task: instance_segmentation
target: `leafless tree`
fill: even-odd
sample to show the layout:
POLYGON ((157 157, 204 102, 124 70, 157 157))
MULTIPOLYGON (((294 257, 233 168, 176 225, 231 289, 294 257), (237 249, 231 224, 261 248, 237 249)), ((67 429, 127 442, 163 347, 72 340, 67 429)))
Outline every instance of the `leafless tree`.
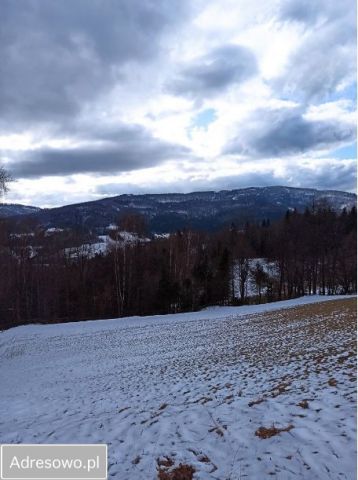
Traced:
POLYGON ((0 197, 1 197, 6 193, 8 192, 9 188, 9 183, 13 181, 13 179, 9 173, 4 167, 0 166, 0 197))

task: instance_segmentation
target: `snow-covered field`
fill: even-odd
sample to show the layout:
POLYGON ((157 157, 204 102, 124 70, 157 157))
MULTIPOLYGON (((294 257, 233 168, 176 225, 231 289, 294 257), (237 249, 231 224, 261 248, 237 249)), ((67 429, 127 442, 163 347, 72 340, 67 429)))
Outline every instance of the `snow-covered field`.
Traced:
POLYGON ((356 303, 353 298, 305 297, 297 300, 257 306, 213 308, 196 313, 42 326, 24 326, 0 333, 0 443, 107 443, 109 447, 109 478, 124 480, 153 480, 158 478, 158 469, 171 472, 181 463, 194 467, 194 479, 240 480, 245 479, 356 479, 355 438, 356 369, 355 356, 356 303))

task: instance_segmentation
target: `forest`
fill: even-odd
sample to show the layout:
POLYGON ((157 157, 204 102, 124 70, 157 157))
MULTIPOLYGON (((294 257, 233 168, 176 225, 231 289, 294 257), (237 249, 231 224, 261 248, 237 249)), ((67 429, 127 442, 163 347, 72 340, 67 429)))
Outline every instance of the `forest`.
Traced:
POLYGON ((161 314, 192 311, 213 305, 236 305, 268 302, 310 294, 346 294, 356 292, 356 209, 336 211, 326 205, 307 209, 303 212, 288 211, 282 220, 271 223, 268 219, 260 224, 230 225, 218 232, 205 232, 182 230, 169 235, 156 236, 147 233, 145 219, 135 212, 119 218, 117 224, 108 232, 107 249, 90 255, 87 247, 99 239, 92 232, 81 229, 47 231, 29 219, 23 221, 21 232, 15 232, 10 219, 0 219, 0 328, 4 329, 21 324, 62 322, 141 315, 161 314))

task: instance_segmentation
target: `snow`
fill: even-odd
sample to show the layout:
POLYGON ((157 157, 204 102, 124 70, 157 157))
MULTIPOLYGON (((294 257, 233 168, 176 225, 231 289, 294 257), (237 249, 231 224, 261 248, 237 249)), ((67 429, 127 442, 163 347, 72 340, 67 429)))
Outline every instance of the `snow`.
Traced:
POLYGON ((64 230, 65 229, 54 227, 50 227, 52 228, 47 228, 45 232, 45 236, 49 236, 54 234, 63 232, 64 230))
POLYGON ((77 247, 71 247, 64 249, 65 254, 70 258, 76 258, 83 257, 92 258, 98 255, 105 254, 107 251, 108 244, 102 241, 101 242, 91 243, 86 243, 81 245, 77 247))
POLYGON ((124 480, 157 479, 157 458, 170 457, 177 466, 182 461, 196 468, 195 479, 263 479, 272 477, 279 479, 355 479, 355 383, 353 379, 355 359, 351 354, 351 343, 355 344, 355 325, 347 322, 347 303, 354 301, 349 297, 325 297, 313 296, 269 304, 240 307, 215 307, 193 313, 60 324, 22 326, 0 333, 0 442, 5 443, 107 443, 109 447, 109 478, 124 480), (254 434, 261 426, 268 428, 273 424, 280 429, 293 424, 292 430, 263 440, 254 434), (323 311, 328 304, 331 308, 330 319, 323 311), (297 405, 307 399, 309 409, 297 405))
POLYGON ((123 244, 129 243, 133 243, 143 240, 135 233, 134 233, 126 231, 118 231, 118 236, 117 234, 118 242, 121 243, 125 243, 123 244))
POLYGON ((112 230, 116 230, 118 229, 118 225, 114 224, 111 224, 107 226, 107 230, 109 231, 112 230))
POLYGON ((163 233, 157 234, 159 233, 154 233, 154 235, 153 235, 155 239, 166 239, 170 238, 171 234, 169 233, 163 233))
POLYGON ((30 238, 34 237, 35 234, 32 232, 28 232, 30 233, 14 233, 10 234, 10 238, 30 238))
POLYGON ((92 258, 96 255, 103 255, 107 254, 109 249, 116 246, 121 247, 125 245, 132 245, 138 242, 145 243, 151 240, 147 238, 141 238, 136 234, 124 231, 120 231, 118 234, 118 241, 114 240, 108 235, 98 235, 98 242, 90 243, 85 243, 77 247, 70 247, 65 249, 64 252, 71 258, 85 257, 92 258))

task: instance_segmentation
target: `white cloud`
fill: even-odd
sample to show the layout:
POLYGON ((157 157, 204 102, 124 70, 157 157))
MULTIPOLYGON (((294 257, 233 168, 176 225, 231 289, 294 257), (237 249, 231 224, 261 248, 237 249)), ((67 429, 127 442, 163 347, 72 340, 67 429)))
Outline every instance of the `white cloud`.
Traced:
POLYGON ((85 18, 95 19, 97 10, 80 1, 72 21, 65 3, 58 8, 63 31, 72 31, 70 41, 55 35, 59 28, 47 9, 35 11, 30 0, 25 10, 30 28, 36 26, 39 35, 17 23, 18 10, 11 1, 6 1, 9 23, 6 40, 3 46, 6 74, 3 80, 3 113, 12 121, 0 122, 0 147, 2 161, 20 175, 7 200, 41 205, 60 204, 97 197, 104 194, 108 178, 125 191, 172 189, 184 191, 235 182, 263 181, 263 177, 291 185, 324 187, 328 184, 343 188, 349 167, 330 154, 330 150, 353 141, 350 133, 355 124, 355 106, 348 86, 352 85, 352 22, 347 12, 352 1, 321 0, 317 8, 310 2, 302 9, 302 0, 271 0, 259 6, 250 0, 230 0, 161 2, 158 8, 146 1, 125 2, 129 7, 122 12, 121 23, 130 14, 126 31, 116 32, 116 9, 112 11, 108 1, 102 14, 107 18, 106 29, 85 18), (33 161, 36 156, 41 159, 44 176, 54 171, 56 176, 22 180, 24 162, 33 161), (216 113, 206 127, 194 123, 198 113, 209 109, 216 113), (289 119, 302 137, 309 133, 309 138, 296 138, 287 131, 285 111, 296 112, 289 119), (35 82, 23 87, 10 79, 31 72, 35 73, 35 82), (58 67, 49 72, 47 67, 55 63, 60 51, 65 52, 64 80, 58 67), (25 63, 26 42, 32 47, 36 65, 25 63), (70 177, 61 176, 61 161, 76 149, 65 170, 70 177), (24 63, 12 62, 10 54, 16 46, 24 63), (126 32, 132 36, 129 49, 125 50, 122 45, 126 32), (86 154, 92 170, 96 175, 87 174, 86 154), (288 165, 288 160, 302 175, 296 175, 288 165), (56 167, 46 168, 46 162, 60 162, 56 167), (107 166, 105 172, 98 166, 102 160, 107 166), (175 5, 180 6, 180 16, 175 14, 175 5), (324 164, 330 174, 324 179, 324 164), (218 71, 212 69, 210 61, 219 67, 218 71), (44 184, 51 195, 43 194, 44 184), (132 126, 138 129, 134 140, 132 126), (39 93, 39 102, 31 109, 39 93), (142 18, 149 24, 143 27, 142 18), (225 75, 218 75, 223 67, 225 75), (222 154, 231 149, 231 155, 222 154))

